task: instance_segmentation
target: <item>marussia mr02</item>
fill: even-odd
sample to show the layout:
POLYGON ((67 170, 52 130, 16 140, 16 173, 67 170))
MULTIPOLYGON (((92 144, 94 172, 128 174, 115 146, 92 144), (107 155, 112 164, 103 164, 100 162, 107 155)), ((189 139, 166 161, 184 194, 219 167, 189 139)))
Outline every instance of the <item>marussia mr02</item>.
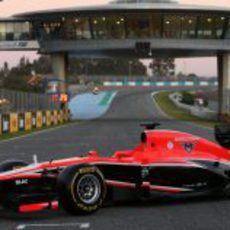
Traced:
POLYGON ((101 157, 94 151, 89 152, 85 157, 75 157, 66 159, 40 163, 27 164, 21 161, 9 161, 3 162, 0 166, 0 203, 3 208, 16 210, 20 212, 29 212, 52 208, 53 209, 60 207, 69 212, 75 214, 88 214, 94 212, 108 200, 112 200, 123 193, 131 195, 141 199, 150 199, 159 195, 180 195, 187 196, 214 193, 222 193, 229 194, 230 182, 230 142, 230 128, 224 125, 216 127, 215 132, 216 138, 220 145, 213 143, 203 138, 186 133, 169 130, 156 130, 157 124, 147 124, 145 130, 141 135, 141 141, 134 150, 124 151, 117 151, 110 157, 101 157))

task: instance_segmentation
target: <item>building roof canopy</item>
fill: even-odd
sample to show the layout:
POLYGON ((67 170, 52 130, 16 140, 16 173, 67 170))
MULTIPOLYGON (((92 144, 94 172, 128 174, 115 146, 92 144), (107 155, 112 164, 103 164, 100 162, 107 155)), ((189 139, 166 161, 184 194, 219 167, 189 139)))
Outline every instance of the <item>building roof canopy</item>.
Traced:
POLYGON ((20 17, 36 18, 53 15, 72 14, 85 14, 109 12, 109 13, 113 12, 118 13, 116 12, 149 11, 162 11, 187 12, 202 12, 219 13, 230 14, 230 8, 226 7, 210 6, 192 5, 184 4, 178 4, 174 2, 166 0, 122 0, 122 4, 119 4, 120 0, 117 1, 119 2, 103 5, 92 6, 86 7, 75 7, 58 9, 46 10, 31 12, 24 13, 15 15, 15 16, 20 17), (127 1, 132 1, 128 4, 127 1))

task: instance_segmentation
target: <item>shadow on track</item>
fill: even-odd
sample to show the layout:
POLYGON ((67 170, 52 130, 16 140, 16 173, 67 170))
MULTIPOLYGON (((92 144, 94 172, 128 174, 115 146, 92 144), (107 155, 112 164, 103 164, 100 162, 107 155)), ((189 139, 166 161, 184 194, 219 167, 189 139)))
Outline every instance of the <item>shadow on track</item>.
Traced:
POLYGON ((51 210, 47 210, 33 213, 21 214, 16 212, 4 210, 0 210, 0 220, 2 219, 10 221, 20 222, 23 221, 27 223, 33 221, 43 221, 50 220, 48 221, 56 220, 64 217, 68 222, 68 218, 72 219, 74 217, 80 217, 82 222, 82 220, 89 220, 90 217, 100 215, 100 212, 105 209, 116 211, 116 209, 126 209, 135 208, 147 209, 151 208, 152 209, 165 208, 169 207, 171 208, 176 207, 180 207, 178 206, 189 208, 195 205, 200 205, 208 203, 211 204, 216 204, 229 201, 229 199, 224 196, 218 195, 209 196, 178 198, 166 197, 156 198, 146 201, 139 200, 131 201, 117 201, 105 206, 104 206, 95 213, 91 215, 81 216, 75 216, 71 215, 60 209, 56 211, 51 210))

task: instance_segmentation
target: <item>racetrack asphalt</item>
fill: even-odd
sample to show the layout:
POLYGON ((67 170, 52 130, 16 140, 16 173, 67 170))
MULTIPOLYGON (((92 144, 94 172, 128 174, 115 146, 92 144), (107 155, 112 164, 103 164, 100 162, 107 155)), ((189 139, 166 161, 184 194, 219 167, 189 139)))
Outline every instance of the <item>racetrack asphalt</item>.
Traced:
MULTIPOLYGON (((99 119, 87 122, 78 123, 74 123, 58 129, 6 142, 0 143, 0 161, 18 158, 31 162, 33 154, 37 154, 39 161, 83 155, 88 151, 95 148, 101 155, 110 155, 117 150, 133 148, 140 138, 140 133, 143 129, 138 125, 143 122, 156 121, 161 122, 162 128, 169 129, 175 129, 192 133, 209 139, 214 141, 213 130, 197 126, 188 122, 183 122, 167 119, 162 114, 154 103, 150 95, 152 91, 140 90, 126 90, 118 93, 107 113, 99 119)), ((52 229, 67 229, 120 230, 140 230, 144 229, 159 230, 226 230, 230 229, 230 200, 223 198, 215 197, 217 198, 207 198, 175 200, 171 199, 158 199, 151 202, 128 202, 118 203, 108 207, 104 207, 94 214, 89 216, 79 217, 70 216, 63 211, 47 211, 36 213, 23 215, 0 212, 0 230, 17 229, 35 230, 52 229)))

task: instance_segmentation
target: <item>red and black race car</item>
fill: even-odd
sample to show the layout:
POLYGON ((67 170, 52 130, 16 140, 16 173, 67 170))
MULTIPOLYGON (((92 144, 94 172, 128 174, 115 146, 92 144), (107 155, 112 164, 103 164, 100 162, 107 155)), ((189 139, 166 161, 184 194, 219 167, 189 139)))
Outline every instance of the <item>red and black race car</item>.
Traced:
POLYGON ((220 145, 218 145, 200 137, 181 132, 168 130, 157 130, 155 129, 158 124, 146 124, 146 129, 141 135, 141 141, 135 149, 127 151, 117 151, 110 157, 101 157, 94 151, 89 152, 86 157, 78 157, 41 163, 35 163, 28 165, 20 161, 9 161, 5 162, 0 165, 0 202, 1 206, 23 212, 29 212, 52 208, 55 209, 59 206, 71 213, 78 214, 86 214, 94 212, 108 200, 112 200, 122 194, 130 194, 128 197, 134 196, 141 199, 150 199, 159 195, 181 195, 186 196, 219 193, 224 193, 229 194, 230 182, 230 152, 228 149, 230 146, 230 128, 224 125, 216 127, 216 138, 220 145))

